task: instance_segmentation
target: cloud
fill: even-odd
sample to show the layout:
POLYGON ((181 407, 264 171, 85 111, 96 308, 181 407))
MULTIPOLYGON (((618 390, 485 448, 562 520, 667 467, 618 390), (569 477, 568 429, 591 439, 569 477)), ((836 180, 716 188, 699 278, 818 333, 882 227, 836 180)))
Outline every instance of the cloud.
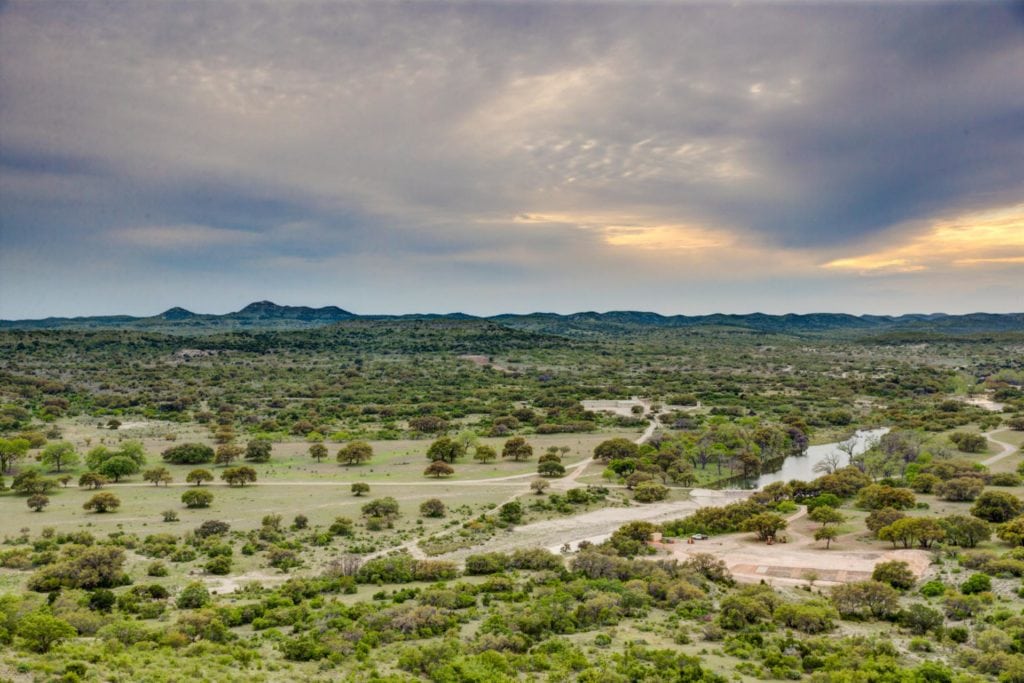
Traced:
MULTIPOLYGON (((311 298, 353 286, 345 277, 364 263, 394 263, 397 271, 433 286, 446 266, 468 306, 536 282, 533 307, 546 309, 551 291, 593 281, 578 298, 629 291, 647 273, 664 292, 758 277, 832 278, 838 308, 861 297, 859 273, 924 276, 940 269, 1014 268, 1017 256, 997 244, 932 258, 926 240, 956 242, 945 233, 927 233, 945 216, 966 216, 1019 202, 1024 160, 1017 67, 1024 59, 1019 13, 1001 4, 788 5, 780 4, 611 3, 141 3, 84 0, 74 3, 6 3, 0 14, 0 252, 38 253, 59 243, 72 279, 78 262, 160 255, 162 275, 133 284, 140 293, 195 279, 202 269, 263 285, 253 270, 272 262, 285 279, 315 263, 325 274, 306 290, 311 298), (217 249, 217 257, 197 258, 203 248, 217 249)), ((396 305, 408 292, 386 282, 368 293, 380 307, 396 305)), ((23 289, 29 280, 0 272, 4 288, 23 289)), ((908 290, 906 306, 928 296, 908 290)))
POLYGON ((107 233, 108 240, 112 243, 158 250, 202 250, 214 247, 233 246, 242 246, 256 243, 262 238, 258 235, 240 230, 228 229, 199 225, 175 225, 173 226, 148 226, 118 229, 107 233))
POLYGON ((1013 206, 972 213, 934 221, 925 230, 905 241, 862 255, 837 259, 824 263, 825 268, 850 270, 866 274, 883 274, 889 272, 914 272, 991 264, 1011 264, 1024 263, 1024 203, 1013 206))

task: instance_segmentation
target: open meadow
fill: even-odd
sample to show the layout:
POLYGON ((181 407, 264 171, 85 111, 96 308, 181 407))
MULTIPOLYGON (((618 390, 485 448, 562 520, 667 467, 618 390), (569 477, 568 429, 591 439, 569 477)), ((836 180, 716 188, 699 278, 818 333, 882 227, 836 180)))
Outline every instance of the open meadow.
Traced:
POLYGON ((753 680, 786 678, 830 681, 862 669, 911 671, 916 680, 1024 680, 1024 659, 1016 650, 1024 599, 1023 369, 1005 361, 1020 347, 1016 337, 979 341, 943 336, 928 344, 874 337, 750 335, 724 330, 672 333, 656 329, 584 340, 465 322, 358 323, 309 331, 178 336, 126 331, 10 331, 0 334, 3 477, 0 588, 0 680, 267 681, 753 680), (804 481, 757 483, 795 458, 814 473, 804 481))

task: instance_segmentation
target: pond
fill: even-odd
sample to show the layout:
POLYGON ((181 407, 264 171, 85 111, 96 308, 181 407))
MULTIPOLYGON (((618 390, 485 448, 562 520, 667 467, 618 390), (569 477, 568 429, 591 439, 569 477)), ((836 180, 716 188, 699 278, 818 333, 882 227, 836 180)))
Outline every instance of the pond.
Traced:
MULTIPOLYGON (((809 447, 805 455, 788 457, 784 460, 780 469, 774 472, 761 474, 756 483, 752 482, 754 488, 760 489, 769 484, 780 481, 785 482, 793 480, 809 481, 819 477, 822 473, 813 471, 814 466, 831 454, 838 453, 841 457, 840 468, 849 464, 849 456, 839 449, 840 442, 836 442, 809 447)), ((851 438, 855 440, 854 454, 862 453, 881 437, 888 432, 888 427, 870 430, 859 430, 851 438)))

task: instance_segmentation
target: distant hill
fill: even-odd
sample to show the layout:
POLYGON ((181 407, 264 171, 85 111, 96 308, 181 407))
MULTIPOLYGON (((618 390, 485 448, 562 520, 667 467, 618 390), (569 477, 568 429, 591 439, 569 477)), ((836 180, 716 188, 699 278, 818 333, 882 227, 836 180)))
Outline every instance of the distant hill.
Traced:
POLYGON ((460 313, 441 314, 359 315, 335 306, 316 308, 301 306, 282 306, 269 301, 252 302, 238 311, 221 315, 198 314, 178 306, 148 318, 122 315, 32 320, 0 321, 0 330, 85 329, 125 329, 171 333, 212 333, 236 330, 270 331, 315 328, 353 321, 461 321, 484 320, 512 329, 558 336, 581 337, 630 334, 642 331, 711 329, 740 332, 797 335, 923 332, 956 335, 984 333, 1024 332, 1024 313, 1001 314, 975 313, 963 315, 931 314, 911 314, 899 316, 856 315, 829 313, 771 315, 762 313, 665 316, 657 313, 637 311, 583 312, 564 315, 553 313, 505 314, 483 318, 460 313))

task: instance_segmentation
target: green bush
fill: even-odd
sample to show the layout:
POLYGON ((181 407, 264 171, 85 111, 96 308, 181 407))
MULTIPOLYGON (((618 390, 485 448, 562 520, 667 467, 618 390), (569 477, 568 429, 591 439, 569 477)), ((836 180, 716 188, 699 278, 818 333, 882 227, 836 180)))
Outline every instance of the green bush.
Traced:
POLYGON ((970 576, 960 587, 961 592, 965 595, 971 595, 991 591, 991 579, 985 574, 977 573, 970 576))

